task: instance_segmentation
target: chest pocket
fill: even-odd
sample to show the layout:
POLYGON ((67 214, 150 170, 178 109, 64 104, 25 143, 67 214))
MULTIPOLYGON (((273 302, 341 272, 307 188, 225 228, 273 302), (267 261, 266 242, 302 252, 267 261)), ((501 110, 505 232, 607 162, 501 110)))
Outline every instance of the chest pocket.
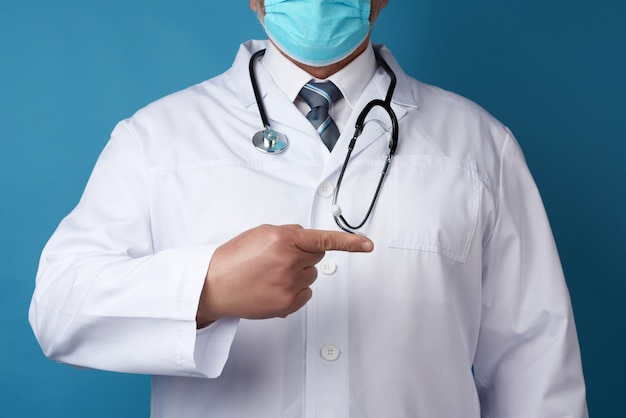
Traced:
POLYGON ((479 185, 475 161, 446 157, 422 155, 402 155, 394 157, 389 175, 389 186, 391 191, 388 245, 394 248, 410 249, 436 253, 458 262, 465 263, 476 227, 479 208, 479 185))

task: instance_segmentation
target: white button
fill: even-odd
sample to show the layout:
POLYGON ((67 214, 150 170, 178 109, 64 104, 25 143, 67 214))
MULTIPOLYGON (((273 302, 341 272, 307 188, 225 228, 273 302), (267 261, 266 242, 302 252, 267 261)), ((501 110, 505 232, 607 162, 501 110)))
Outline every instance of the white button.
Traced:
POLYGON ((339 347, 333 344, 327 344, 322 347, 321 351, 321 355, 325 360, 329 361, 333 361, 337 360, 340 354, 340 352, 339 347))
POLYGON ((327 275, 331 275, 334 274, 337 268, 336 263, 332 261, 322 261, 320 265, 320 270, 323 274, 327 275))
POLYGON ((318 194, 323 197, 327 198, 332 196, 334 192, 334 186, 329 182, 324 182, 319 185, 319 186, 317 190, 318 194))

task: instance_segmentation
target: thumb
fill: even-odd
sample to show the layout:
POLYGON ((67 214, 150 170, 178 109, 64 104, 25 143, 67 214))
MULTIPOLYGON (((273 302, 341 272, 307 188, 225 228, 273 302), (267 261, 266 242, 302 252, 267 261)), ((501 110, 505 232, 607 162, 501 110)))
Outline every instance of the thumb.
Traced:
POLYGON ((374 247, 373 242, 366 237, 358 234, 352 234, 344 232, 308 229, 300 229, 294 244, 301 250, 307 252, 319 252, 336 250, 340 251, 355 252, 371 252, 374 247))

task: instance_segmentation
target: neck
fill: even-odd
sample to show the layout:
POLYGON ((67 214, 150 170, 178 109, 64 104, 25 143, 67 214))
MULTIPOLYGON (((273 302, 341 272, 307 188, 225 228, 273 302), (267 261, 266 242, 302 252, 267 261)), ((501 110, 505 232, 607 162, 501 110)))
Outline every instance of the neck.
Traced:
POLYGON ((359 46, 354 52, 344 59, 336 63, 327 66, 317 67, 304 64, 297 61, 288 56, 277 47, 280 52, 296 65, 315 78, 323 80, 326 79, 344 68, 364 51, 369 46, 369 35, 359 46))

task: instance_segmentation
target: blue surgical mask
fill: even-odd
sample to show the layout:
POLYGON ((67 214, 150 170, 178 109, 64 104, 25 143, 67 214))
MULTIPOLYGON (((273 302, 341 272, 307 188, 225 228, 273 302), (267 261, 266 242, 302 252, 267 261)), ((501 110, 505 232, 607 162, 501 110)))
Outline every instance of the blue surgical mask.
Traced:
POLYGON ((366 38, 370 29, 369 17, 370 13, 370 0, 265 0, 265 14, 263 22, 267 35, 286 55, 299 62, 308 65, 318 67, 330 65, 340 61, 353 53, 366 38))

